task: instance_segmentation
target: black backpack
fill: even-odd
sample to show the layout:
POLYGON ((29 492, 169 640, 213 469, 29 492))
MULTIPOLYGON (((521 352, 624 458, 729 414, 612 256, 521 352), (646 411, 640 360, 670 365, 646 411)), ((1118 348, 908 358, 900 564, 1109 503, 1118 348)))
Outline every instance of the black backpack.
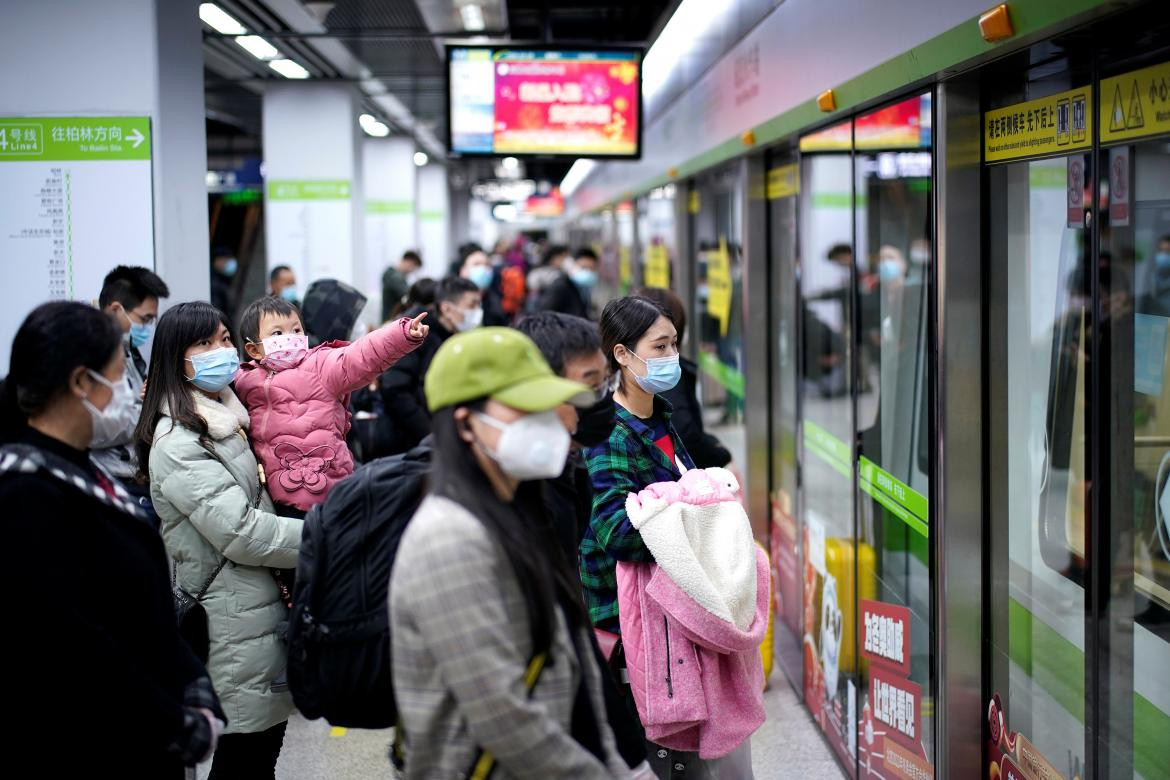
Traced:
POLYGON ((288 684, 297 708, 309 720, 323 717, 334 726, 379 729, 395 725, 397 714, 392 688, 388 599, 390 573, 402 534, 424 496, 431 451, 428 440, 411 451, 367 463, 332 489, 325 503, 313 508, 305 519, 288 633, 288 684))

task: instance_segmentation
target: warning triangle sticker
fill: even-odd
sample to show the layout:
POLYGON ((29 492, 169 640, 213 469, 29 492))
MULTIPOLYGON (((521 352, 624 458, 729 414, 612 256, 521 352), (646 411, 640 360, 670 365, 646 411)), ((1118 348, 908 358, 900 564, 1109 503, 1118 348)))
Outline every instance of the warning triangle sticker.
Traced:
POLYGON ((1132 129, 1144 127, 1144 115, 1143 115, 1137 80, 1135 79, 1133 83, 1128 115, 1126 122, 1126 129, 1132 129))
POLYGON ((1125 113, 1120 85, 1119 83, 1115 88, 1115 93, 1113 101, 1113 105, 1110 117, 1110 131, 1120 131, 1125 129, 1125 113))

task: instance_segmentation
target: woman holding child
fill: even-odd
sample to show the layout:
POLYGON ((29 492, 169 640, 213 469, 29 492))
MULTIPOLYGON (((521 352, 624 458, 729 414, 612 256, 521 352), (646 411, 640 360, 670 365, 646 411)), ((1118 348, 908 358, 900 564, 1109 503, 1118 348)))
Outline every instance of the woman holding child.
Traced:
POLYGON ((206 302, 181 303, 164 314, 157 326, 142 415, 136 435, 140 465, 148 469, 152 501, 161 520, 164 544, 175 565, 178 586, 195 595, 208 583, 202 603, 208 615, 210 642, 208 669, 229 721, 214 758, 210 779, 229 777, 272 778, 293 703, 289 694, 272 685, 285 671, 287 653, 276 631, 288 615, 270 568, 295 568, 303 521, 276 515, 247 438, 248 414, 229 386, 240 364, 223 314, 206 302))

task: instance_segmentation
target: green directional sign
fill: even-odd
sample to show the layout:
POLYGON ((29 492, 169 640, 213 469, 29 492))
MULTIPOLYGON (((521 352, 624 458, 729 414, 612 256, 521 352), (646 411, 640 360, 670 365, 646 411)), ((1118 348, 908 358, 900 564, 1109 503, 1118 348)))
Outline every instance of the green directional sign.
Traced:
POLYGON ((0 162, 98 161, 103 160, 151 160, 151 130, 149 117, 0 117, 0 162))
POLYGON ((332 200, 348 200, 352 193, 351 181, 343 179, 300 180, 296 179, 276 179, 268 181, 267 194, 270 201, 309 201, 332 200))

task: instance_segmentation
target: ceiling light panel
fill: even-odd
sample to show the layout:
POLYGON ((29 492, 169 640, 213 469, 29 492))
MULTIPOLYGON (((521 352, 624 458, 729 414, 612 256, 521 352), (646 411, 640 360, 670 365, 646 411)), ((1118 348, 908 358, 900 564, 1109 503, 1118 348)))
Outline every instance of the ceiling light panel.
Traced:
POLYGON ((199 16, 201 20, 215 31, 225 35, 243 35, 247 33, 246 29, 240 22, 213 3, 201 3, 199 7, 199 16))

